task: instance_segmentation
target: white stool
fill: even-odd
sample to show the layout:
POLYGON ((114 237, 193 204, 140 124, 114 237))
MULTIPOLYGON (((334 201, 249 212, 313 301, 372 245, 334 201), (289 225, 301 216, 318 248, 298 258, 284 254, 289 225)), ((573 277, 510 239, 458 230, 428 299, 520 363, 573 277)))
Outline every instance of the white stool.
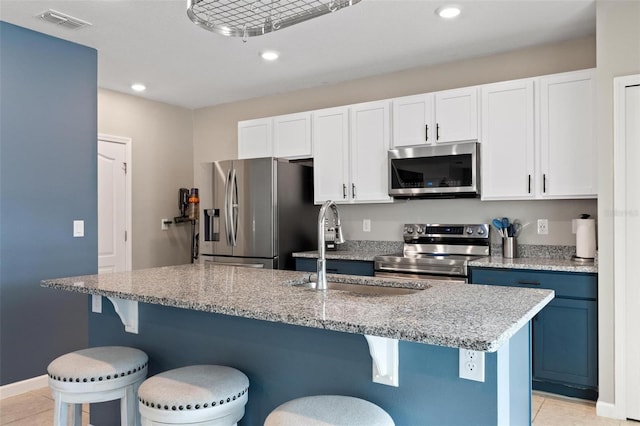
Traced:
POLYGON ((143 381, 147 373, 148 357, 142 350, 127 347, 110 346, 90 348, 73 352, 61 356, 52 361, 47 368, 49 385, 54 399, 54 426, 67 425, 67 412, 69 405, 73 405, 72 416, 72 424, 81 425, 81 415, 82 403, 94 403, 121 399, 121 424, 129 426, 139 424, 135 397, 137 388, 143 381))
POLYGON ((334 395, 322 395, 298 398, 282 404, 269 414, 265 421, 264 426, 327 426, 331 425, 354 426, 394 426, 394 421, 382 408, 368 401, 354 397, 334 395))
POLYGON ((230 367, 214 365, 194 365, 180 368, 164 372, 145 380, 138 390, 139 408, 143 426, 162 425, 234 425, 244 416, 245 406, 248 400, 248 393, 249 381, 246 375, 236 369, 230 367))

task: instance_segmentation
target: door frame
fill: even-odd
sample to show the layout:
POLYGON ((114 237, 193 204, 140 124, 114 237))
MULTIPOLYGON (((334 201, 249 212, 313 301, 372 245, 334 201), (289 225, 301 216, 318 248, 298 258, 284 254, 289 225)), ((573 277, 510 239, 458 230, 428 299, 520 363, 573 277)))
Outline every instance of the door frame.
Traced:
POLYGON ((125 201, 126 205, 125 210, 125 223, 127 234, 127 238, 125 242, 126 249, 125 264, 125 270, 129 272, 132 268, 132 182, 132 173, 133 169, 132 164, 132 139, 127 137, 98 133, 97 144, 101 141, 122 144, 125 146, 125 160, 127 165, 125 177, 125 201))
POLYGON ((614 195, 613 199, 614 249, 614 378, 614 388, 615 396, 614 411, 617 418, 626 418, 628 397, 627 390, 627 383, 628 363, 626 357, 627 348, 626 341, 628 335, 627 330, 627 310, 626 301, 628 281, 626 275, 627 268, 625 244, 627 236, 626 222, 623 220, 627 212, 626 199, 626 183, 625 179, 626 173, 625 158, 626 154, 625 113, 626 87, 633 85, 640 85, 640 74, 614 78, 614 113, 613 117, 614 139, 614 195))

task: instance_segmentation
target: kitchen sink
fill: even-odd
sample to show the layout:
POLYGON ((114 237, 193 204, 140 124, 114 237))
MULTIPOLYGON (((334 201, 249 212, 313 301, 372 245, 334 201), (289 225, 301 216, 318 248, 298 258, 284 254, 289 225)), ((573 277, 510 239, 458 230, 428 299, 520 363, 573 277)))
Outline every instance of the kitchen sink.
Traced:
MULTIPOLYGON (((333 282, 329 281, 327 284, 327 290, 337 290, 372 296, 380 296, 403 295, 413 294, 422 290, 420 289, 393 287, 356 284, 337 282, 333 282)), ((313 289, 317 289, 317 282, 305 282, 294 286, 299 287, 313 289)))

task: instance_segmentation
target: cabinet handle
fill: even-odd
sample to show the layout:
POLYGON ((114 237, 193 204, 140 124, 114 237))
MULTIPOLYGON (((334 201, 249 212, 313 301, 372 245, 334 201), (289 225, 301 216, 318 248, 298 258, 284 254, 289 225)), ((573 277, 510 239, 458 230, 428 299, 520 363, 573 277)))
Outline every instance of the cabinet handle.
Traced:
POLYGON ((439 140, 439 125, 440 124, 436 123, 436 141, 439 140))
POLYGON ((528 192, 530 195, 531 191, 531 176, 529 173, 528 178, 528 192))
POLYGON ((346 184, 343 184, 343 199, 346 199, 347 198, 346 189, 346 184))
POLYGON ((334 268, 326 268, 326 271, 329 272, 334 273, 338 273, 338 269, 334 268))
POLYGON ((355 184, 352 183, 352 198, 355 199, 356 197, 356 188, 355 184))
POLYGON ((428 141, 428 124, 426 124, 425 127, 425 141, 428 141))
POLYGON ((534 285, 539 286, 540 284, 540 282, 534 281, 529 281, 521 280, 516 282, 518 283, 516 284, 525 285, 534 285))
POLYGON ((543 174, 543 193, 546 193, 546 174, 543 174))

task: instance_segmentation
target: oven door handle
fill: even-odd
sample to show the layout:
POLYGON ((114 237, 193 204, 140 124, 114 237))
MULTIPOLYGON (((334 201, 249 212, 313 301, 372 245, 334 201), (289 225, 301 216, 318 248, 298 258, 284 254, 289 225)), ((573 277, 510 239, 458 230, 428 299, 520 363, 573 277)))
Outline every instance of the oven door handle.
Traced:
POLYGON ((382 272, 377 269, 374 273, 374 277, 387 278, 396 278, 408 280, 436 280, 443 281, 464 283, 468 283, 467 278, 462 276, 457 277, 455 276, 444 276, 423 274, 413 273, 407 273, 395 272, 382 272))
POLYGON ((458 276, 465 276, 464 272, 464 267, 450 267, 450 266, 435 268, 433 267, 429 270, 421 270, 417 268, 413 267, 404 268, 396 265, 392 266, 386 266, 380 262, 375 264, 375 271, 384 271, 394 273, 394 272, 403 273, 426 274, 444 274, 458 276))

